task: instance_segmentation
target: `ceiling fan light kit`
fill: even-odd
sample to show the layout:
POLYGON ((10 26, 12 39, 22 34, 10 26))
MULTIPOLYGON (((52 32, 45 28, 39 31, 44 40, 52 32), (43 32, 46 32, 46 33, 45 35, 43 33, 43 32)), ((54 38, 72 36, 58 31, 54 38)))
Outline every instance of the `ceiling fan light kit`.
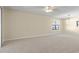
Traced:
POLYGON ((54 8, 55 10, 54 6, 46 6, 45 8, 45 12, 53 12, 54 8))

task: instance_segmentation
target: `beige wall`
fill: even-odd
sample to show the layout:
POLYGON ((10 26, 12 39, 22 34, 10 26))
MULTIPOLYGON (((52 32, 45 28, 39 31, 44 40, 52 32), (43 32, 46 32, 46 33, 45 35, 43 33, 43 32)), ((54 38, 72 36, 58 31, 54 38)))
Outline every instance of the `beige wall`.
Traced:
POLYGON ((66 20, 65 19, 61 19, 61 31, 66 31, 66 20))
POLYGON ((67 19, 66 22, 66 30, 69 31, 79 33, 79 27, 76 26, 76 21, 79 21, 79 17, 72 17, 74 18, 67 19))
POLYGON ((2 8, 2 28, 1 26, 2 30, 2 42, 6 40, 7 39, 9 38, 7 38, 8 34, 8 27, 7 23, 8 15, 8 10, 4 8, 2 8))
POLYGON ((4 35, 5 39, 3 40, 10 40, 22 38, 26 38, 31 37, 45 35, 51 33, 51 28, 50 30, 51 26, 50 28, 51 24, 50 17, 45 16, 41 15, 34 14, 22 11, 11 10, 9 9, 5 9, 4 12, 4 20, 5 20, 3 24, 3 27, 6 29, 2 32, 6 33, 4 34, 5 36, 4 35))
MULTIPOLYGON (((23 11, 21 11, 13 10, 5 8, 3 9, 3 13, 2 28, 2 35, 3 41, 7 40, 11 40, 25 38, 35 37, 49 35, 53 33, 54 35, 54 31, 51 29, 52 21, 53 23, 53 18, 47 16, 36 14, 23 11)), ((64 20, 62 20, 58 19, 61 21, 61 31, 64 31, 65 28, 62 28, 66 25, 65 24, 64 20)))

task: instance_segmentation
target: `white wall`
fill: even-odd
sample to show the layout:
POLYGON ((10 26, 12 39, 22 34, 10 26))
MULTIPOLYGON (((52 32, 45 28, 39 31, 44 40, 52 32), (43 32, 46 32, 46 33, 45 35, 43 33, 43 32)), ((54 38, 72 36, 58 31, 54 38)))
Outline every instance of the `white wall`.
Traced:
MULTIPOLYGON (((65 13, 59 14, 58 17, 62 18, 60 17, 64 18, 64 26, 63 26, 65 30, 65 31, 76 32, 74 33, 79 33, 79 27, 76 26, 76 21, 79 21, 79 9, 78 9, 65 13)), ((63 22, 62 21, 62 23, 63 23, 63 22)))
POLYGON ((50 17, 41 15, 34 14, 22 11, 13 10, 5 9, 5 37, 6 39, 4 40, 10 40, 24 38, 33 37, 38 36, 49 35, 47 34, 51 33, 51 28, 50 30, 51 26, 50 28, 51 24, 51 22, 50 17))
POLYGON ((79 33, 79 25, 77 28, 76 23, 76 21, 79 21, 79 17, 72 17, 74 18, 67 19, 66 22, 66 30, 69 31, 79 33))

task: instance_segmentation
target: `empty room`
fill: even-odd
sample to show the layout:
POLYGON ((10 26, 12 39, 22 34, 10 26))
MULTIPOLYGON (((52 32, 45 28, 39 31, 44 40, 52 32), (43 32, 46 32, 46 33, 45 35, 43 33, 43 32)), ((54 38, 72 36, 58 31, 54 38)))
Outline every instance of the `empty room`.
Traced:
POLYGON ((0 49, 0 53, 79 53, 79 6, 4 6, 2 7, 1 5, 0 10, 1 27, 1 34, 0 47, 1 45, 0 49))

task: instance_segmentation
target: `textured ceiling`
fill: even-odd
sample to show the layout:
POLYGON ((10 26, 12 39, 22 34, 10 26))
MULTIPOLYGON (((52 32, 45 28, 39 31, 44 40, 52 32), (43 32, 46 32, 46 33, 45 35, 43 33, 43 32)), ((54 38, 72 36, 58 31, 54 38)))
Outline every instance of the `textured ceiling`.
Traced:
POLYGON ((7 8, 17 10, 30 12, 42 15, 52 16, 56 16, 69 13, 71 12, 78 11, 79 10, 79 6, 56 6, 56 7, 53 12, 49 13, 47 13, 44 11, 44 7, 46 6, 9 6, 5 8, 7 8))

